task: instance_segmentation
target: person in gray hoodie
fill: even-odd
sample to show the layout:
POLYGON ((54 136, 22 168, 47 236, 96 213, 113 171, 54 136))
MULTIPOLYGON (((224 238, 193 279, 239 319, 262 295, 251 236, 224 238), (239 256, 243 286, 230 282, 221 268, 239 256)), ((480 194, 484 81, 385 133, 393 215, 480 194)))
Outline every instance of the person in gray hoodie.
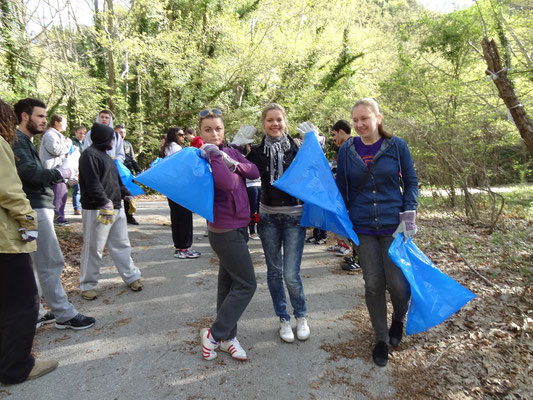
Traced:
MULTIPOLYGON (((109 156, 113 159, 117 159, 123 163, 124 163, 125 159, 124 146, 122 137, 118 133, 114 132, 114 140, 110 149, 106 151, 109 156)), ((108 110, 103 110, 99 111, 96 120, 96 122, 107 126, 113 128, 113 118, 112 113, 108 110)), ((83 145, 83 150, 85 150, 91 146, 93 142, 91 135, 91 129, 86 135, 83 145)))

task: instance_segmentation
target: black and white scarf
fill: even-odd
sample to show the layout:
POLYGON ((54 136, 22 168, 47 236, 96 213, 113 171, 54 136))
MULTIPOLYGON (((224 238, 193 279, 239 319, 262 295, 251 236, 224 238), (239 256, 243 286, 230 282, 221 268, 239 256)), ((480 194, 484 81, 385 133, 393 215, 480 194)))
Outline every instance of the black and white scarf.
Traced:
POLYGON ((284 156, 285 152, 290 149, 290 142, 285 132, 281 137, 277 138, 273 138, 268 135, 265 136, 264 145, 263 151, 270 161, 270 182, 271 184, 280 177, 281 177, 284 172, 283 165, 284 156))

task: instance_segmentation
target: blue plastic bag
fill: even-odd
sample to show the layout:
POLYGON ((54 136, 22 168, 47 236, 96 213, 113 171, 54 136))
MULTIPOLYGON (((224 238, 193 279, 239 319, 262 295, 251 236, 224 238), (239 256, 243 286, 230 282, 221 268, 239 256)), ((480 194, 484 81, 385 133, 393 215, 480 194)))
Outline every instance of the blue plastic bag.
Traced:
POLYGON ((134 177, 131 172, 122 162, 115 158, 115 163, 119 172, 120 177, 123 183, 133 196, 139 195, 145 193, 143 189, 139 186, 133 182, 134 177))
POLYGON ((349 238, 358 246, 359 240, 353 229, 353 225, 349 218, 344 202, 336 184, 328 162, 320 146, 315 132, 309 132, 305 134, 304 141, 296 156, 290 166, 279 179, 272 185, 304 202, 301 226, 314 227, 334 232, 344 237, 349 238))
POLYGON ((160 157, 158 157, 153 161, 152 162, 149 166, 150 168, 155 166, 156 165, 161 161, 164 159, 160 157))
POLYGON ((208 221, 213 222, 214 185, 210 166, 206 160, 201 157, 199 149, 191 147, 187 147, 164 158, 152 167, 137 176, 135 180, 157 191, 166 196, 175 202, 207 219, 208 221))
POLYGON ((404 236, 401 232, 395 238, 388 251, 389 258, 401 269, 410 285, 412 297, 407 317, 406 330, 407 335, 423 332, 441 323, 464 306, 469 301, 476 297, 473 293, 448 276, 441 272, 431 261, 413 242, 411 238, 404 242, 404 236))

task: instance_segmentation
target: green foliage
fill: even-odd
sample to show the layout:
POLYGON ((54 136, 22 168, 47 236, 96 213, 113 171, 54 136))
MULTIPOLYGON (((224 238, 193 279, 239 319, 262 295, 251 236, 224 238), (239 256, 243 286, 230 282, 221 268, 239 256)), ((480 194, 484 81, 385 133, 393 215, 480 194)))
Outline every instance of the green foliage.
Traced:
MULTIPOLYGON (((425 12, 415 0, 372 0, 350 1, 302 0, 297 2, 248 0, 137 0, 131 3, 115 2, 95 13, 93 26, 54 25, 44 28, 41 34, 32 37, 22 29, 27 13, 18 0, 0 0, 1 12, 0 73, 9 78, 0 82, 0 97, 12 102, 29 95, 45 99, 49 109, 67 115, 70 133, 79 124, 91 126, 99 109, 112 106, 116 123, 124 123, 143 167, 156 157, 160 136, 171 126, 197 126, 197 111, 209 105, 224 109, 227 135, 230 140, 241 124, 259 125, 260 111, 265 104, 275 101, 283 105, 289 113, 291 135, 300 121, 310 120, 329 138, 331 125, 340 118, 349 120, 351 107, 357 98, 370 95, 380 100, 387 128, 408 140, 422 181, 446 187, 451 191, 462 185, 477 185, 483 182, 510 182, 531 179, 531 159, 523 156, 520 138, 506 116, 492 83, 485 80, 485 66, 475 49, 485 29, 496 37, 504 35, 515 48, 510 62, 525 71, 530 67, 526 54, 531 51, 531 20, 503 2, 480 1, 479 6, 445 15, 425 12), (486 26, 480 22, 482 13, 486 26)), ((533 74, 512 71, 522 101, 530 110, 533 74)), ((332 145, 327 155, 335 156, 332 145)))

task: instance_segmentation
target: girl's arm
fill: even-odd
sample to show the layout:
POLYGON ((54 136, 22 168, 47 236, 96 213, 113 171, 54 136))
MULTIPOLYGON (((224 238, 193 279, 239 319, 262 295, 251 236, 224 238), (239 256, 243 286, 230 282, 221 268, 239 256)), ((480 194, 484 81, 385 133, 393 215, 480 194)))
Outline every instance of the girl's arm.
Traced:
POLYGON ((413 161, 408 147, 405 141, 402 140, 398 142, 399 150, 401 170, 403 184, 404 182, 403 205, 404 211, 413 210, 417 210, 418 184, 418 180, 413 161))

